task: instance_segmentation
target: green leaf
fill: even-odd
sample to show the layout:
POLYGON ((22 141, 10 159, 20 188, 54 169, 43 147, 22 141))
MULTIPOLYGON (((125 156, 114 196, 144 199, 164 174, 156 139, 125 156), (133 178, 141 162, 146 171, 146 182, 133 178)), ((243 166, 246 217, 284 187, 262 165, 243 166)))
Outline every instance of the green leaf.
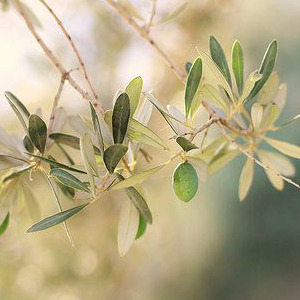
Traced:
POLYGON ((188 2, 184 3, 178 7, 173 11, 169 14, 164 17, 159 21, 155 24, 157 25, 165 23, 174 19, 185 9, 188 4, 188 2))
POLYGON ((9 224, 10 217, 10 213, 8 212, 4 220, 0 226, 0 236, 3 235, 7 228, 9 224))
POLYGON ((145 219, 140 215, 142 214, 139 214, 139 224, 138 231, 137 231, 135 239, 138 239, 144 235, 146 231, 147 227, 147 223, 145 219))
POLYGON ((5 96, 9 102, 11 105, 11 103, 15 105, 15 106, 22 114, 28 118, 29 118, 30 114, 30 113, 23 103, 13 94, 10 92, 6 91, 5 94, 5 96))
POLYGON ((254 172, 254 163, 252 159, 249 158, 248 157, 244 166, 240 177, 239 186, 239 197, 240 201, 243 201, 247 195, 251 186, 253 180, 254 172))
POLYGON ((250 74, 247 79, 244 86, 243 92, 241 98, 240 98, 242 102, 245 100, 247 100, 248 97, 256 83, 257 82, 263 77, 261 76, 263 75, 259 74, 258 70, 256 70, 250 74))
POLYGON ((255 130, 258 130, 260 127, 262 121, 263 115, 263 106, 258 103, 254 103, 251 108, 251 117, 253 126, 255 130))
POLYGON ((44 219, 31 226, 27 231, 28 233, 33 232, 44 230, 51 227, 61 223, 72 217, 72 216, 76 214, 86 207, 89 204, 84 204, 77 206, 67 210, 63 211, 51 216, 44 219))
POLYGON ((58 168, 55 168, 50 170, 50 175, 54 177, 60 182, 63 184, 72 188, 84 191, 88 193, 90 193, 90 189, 88 188, 86 184, 73 175, 62 169, 58 168))
POLYGON ((31 140, 36 147, 42 154, 44 153, 47 137, 47 127, 45 123, 38 115, 32 114, 29 118, 29 129, 28 127, 29 136, 31 140))
POLYGON ((128 252, 135 240, 139 225, 139 213, 136 208, 132 202, 127 200, 123 205, 123 206, 121 210, 119 221, 118 232, 118 248, 120 256, 123 256, 128 252))
POLYGON ((232 52, 232 69, 235 77, 236 85, 240 96, 241 94, 242 96, 244 81, 244 56, 242 48, 238 40, 236 40, 233 45, 232 52))
POLYGON ((109 172, 109 173, 113 173, 115 169, 119 162, 126 153, 128 149, 128 147, 124 145, 120 144, 116 144, 107 148, 104 153, 103 159, 106 167, 109 172))
POLYGON ((79 169, 74 168, 58 162, 52 159, 41 156, 28 153, 28 155, 38 158, 43 161, 44 161, 49 164, 58 168, 60 168, 75 172, 83 174, 86 174, 86 172, 79 169))
POLYGON ((26 135, 25 135, 23 139, 23 144, 25 148, 29 153, 33 153, 34 151, 34 146, 30 138, 26 135))
POLYGON ((133 175, 115 184, 110 190, 116 190, 129 187, 142 183, 148 179, 151 176, 159 171, 164 167, 166 166, 168 162, 150 169, 140 173, 136 174, 133 175))
POLYGON ((289 143, 273 139, 265 137, 264 136, 265 141, 274 148, 280 152, 281 152, 286 155, 299 159, 300 159, 300 147, 289 143))
POLYGON ((279 86, 279 77, 278 72, 272 72, 270 76, 267 81, 262 88, 259 93, 258 102, 263 105, 266 105, 272 102, 275 98, 278 92, 279 86))
POLYGON ((262 88, 268 79, 272 72, 274 68, 277 56, 278 47, 276 39, 275 41, 274 39, 268 47, 265 54, 260 67, 259 73, 262 74, 262 78, 257 82, 256 83, 252 90, 250 94, 247 98, 246 101, 248 101, 254 97, 256 96, 256 95, 262 88))
POLYGON ((176 140, 176 141, 181 147, 185 152, 187 152, 194 149, 198 149, 198 146, 197 146, 187 139, 183 137, 178 137, 176 140))
POLYGON ((173 174, 173 188, 176 194, 179 199, 185 202, 189 202, 195 195, 198 189, 198 178, 197 173, 193 166, 188 162, 183 162, 178 165, 173 174))
POLYGON ((187 62, 185 65, 185 69, 187 74, 188 75, 191 69, 192 65, 192 63, 191 62, 187 62))
POLYGON ((97 113, 94 108, 92 104, 90 104, 90 108, 91 112, 92 120, 95 136, 96 136, 97 146, 100 150, 101 154, 101 156, 103 156, 104 150, 104 145, 102 133, 99 120, 97 113))
POLYGON ((185 89, 185 113, 186 117, 188 116, 192 103, 194 97, 197 91, 202 75, 202 61, 200 57, 197 57, 192 66, 190 71, 188 75, 187 81, 185 89))
POLYGON ((226 79, 231 88, 232 85, 231 80, 230 70, 229 72, 229 70, 227 61, 223 50, 221 46, 217 40, 214 36, 210 36, 210 50, 211 56, 214 61, 219 68, 226 79))
POLYGON ((130 116, 132 117, 134 114, 138 106, 142 91, 143 85, 143 81, 141 77, 139 76, 135 78, 127 85, 125 91, 129 98, 130 102, 130 116))
POLYGON ((122 144, 126 134, 130 113, 130 107, 129 98, 127 94, 126 93, 122 93, 117 99, 114 106, 112 118, 112 124, 114 143, 117 144, 122 144))
MULTIPOLYGON (((125 190, 129 198, 135 206, 139 212, 146 221, 147 223, 151 224, 152 222, 152 215, 150 210, 145 200, 141 194, 133 187, 129 187, 125 189, 125 190)), ((117 173, 116 174, 117 178, 121 181, 125 179, 124 178, 121 174, 117 173)))
MULTIPOLYGON (((79 138, 68 134, 58 133, 53 133, 48 136, 56 142, 64 145, 69 146, 75 149, 80 150, 80 140, 79 138)), ((100 149, 95 146, 94 147, 95 154, 100 155, 101 155, 101 153, 100 149)))

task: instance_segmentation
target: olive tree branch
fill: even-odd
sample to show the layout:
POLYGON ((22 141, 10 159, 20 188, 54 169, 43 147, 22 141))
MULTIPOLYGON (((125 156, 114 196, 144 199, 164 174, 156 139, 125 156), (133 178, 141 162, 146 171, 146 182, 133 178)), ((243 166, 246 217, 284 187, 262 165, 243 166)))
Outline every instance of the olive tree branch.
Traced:
POLYGON ((89 95, 89 93, 84 90, 73 78, 60 62, 36 31, 34 26, 27 14, 25 12, 22 3, 18 0, 13 0, 14 3, 21 16, 24 20, 29 30, 36 40, 44 52, 45 54, 58 70, 61 74, 65 76, 65 78, 76 91, 81 94, 82 97, 91 103, 100 114, 104 114, 104 109, 99 105, 98 101, 89 95))
POLYGON ((66 29, 66 28, 62 22, 58 17, 57 15, 47 3, 45 0, 39 0, 42 5, 46 8, 55 20, 57 24, 58 25, 70 44, 71 47, 76 57, 83 72, 84 76, 93 95, 95 99, 98 99, 98 95, 97 95, 89 77, 86 68, 85 64, 81 56, 79 51, 74 42, 71 36, 66 29))

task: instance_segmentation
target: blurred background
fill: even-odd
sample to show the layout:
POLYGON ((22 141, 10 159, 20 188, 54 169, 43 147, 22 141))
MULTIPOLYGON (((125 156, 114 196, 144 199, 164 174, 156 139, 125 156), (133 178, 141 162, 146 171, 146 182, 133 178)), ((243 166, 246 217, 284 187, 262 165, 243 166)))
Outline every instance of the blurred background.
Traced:
MULTIPOLYGON (((72 248, 60 226, 36 234, 24 234, 32 222, 27 211, 13 213, 10 227, 0 239, 0 300, 55 300, 130 299, 155 300, 174 299, 237 300, 300 299, 300 203, 299 190, 287 185, 282 193, 274 190, 262 170, 256 166, 254 184, 244 203, 239 202, 237 194, 239 177, 245 158, 239 157, 224 169, 201 184, 197 195, 191 203, 185 204, 177 200, 172 190, 171 177, 175 164, 143 185, 155 222, 125 257, 119 257, 116 240, 120 203, 123 193, 113 193, 71 220, 69 224, 76 246, 72 248)), ((185 62, 196 57, 196 46, 207 50, 209 35, 216 35, 229 56, 235 38, 242 43, 246 60, 246 74, 258 67, 267 45, 275 37, 279 43, 279 55, 277 65, 281 80, 288 83, 288 101, 280 121, 290 118, 300 112, 300 17, 300 2, 296 0, 190 0, 187 8, 176 20, 153 28, 152 35, 183 69, 185 62)), ((104 106, 110 109, 116 90, 125 87, 132 78, 139 75, 143 77, 146 90, 153 89, 164 104, 173 103, 183 107, 183 86, 152 50, 104 1, 80 0, 52 0, 51 5, 64 22, 81 52, 104 106)), ((3 95, 6 90, 13 91, 33 112, 40 107, 47 118, 61 77, 45 56, 14 9, 10 8, 7 12, 0 12, 0 110, 1 126, 20 136, 22 131, 15 116, 8 106, 3 95)), ((43 27, 37 30, 69 69, 78 67, 76 61, 58 28, 37 0, 25 0, 26 4, 36 13, 43 27)), ((67 85, 60 101, 69 114, 88 115, 88 104, 67 85)), ((35 192, 44 217, 55 212, 56 207, 49 190, 44 183, 36 182, 35 192)), ((156 20, 184 2, 180 0, 158 0, 156 20)), ((295 124, 288 130, 275 134, 279 138, 300 145, 300 132, 295 124)), ((150 125, 163 137, 168 138, 164 122, 158 113, 154 112, 150 125)), ((132 0, 136 8, 147 19, 150 11, 150 0, 132 0)), ((154 165, 162 160, 164 154, 150 148, 154 165)), ((82 80, 81 72, 74 72, 78 81, 82 80)), ((299 171, 300 163, 294 161, 299 171)), ((294 181, 300 181, 298 174, 294 181)))

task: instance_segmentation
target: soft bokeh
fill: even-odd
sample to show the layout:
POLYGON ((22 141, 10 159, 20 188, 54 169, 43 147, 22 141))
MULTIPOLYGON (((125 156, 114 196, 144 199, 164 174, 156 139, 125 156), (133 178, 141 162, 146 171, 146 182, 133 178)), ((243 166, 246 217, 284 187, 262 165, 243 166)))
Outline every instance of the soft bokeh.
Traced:
MULTIPOLYGON (((273 189, 262 170, 256 166, 254 183, 248 197, 243 203, 239 202, 237 194, 239 176, 244 158, 240 157, 200 186, 197 196, 187 205, 176 199, 171 186, 171 176, 175 163, 143 185, 155 222, 125 257, 119 257, 116 239, 120 203, 126 195, 114 192, 71 220, 69 224, 76 246, 71 248, 60 226, 36 234, 24 234, 32 222, 26 210, 21 213, 14 212, 9 229, 0 240, 0 300, 56 300, 133 299, 152 300, 174 299, 237 300, 300 299, 300 199, 298 190, 288 185, 281 193, 273 189)), ((275 37, 279 43, 279 54, 277 66, 282 82, 287 82, 289 88, 287 105, 279 122, 300 113, 300 40, 300 3, 296 0, 191 0, 186 10, 175 21, 153 28, 152 35, 181 67, 196 56, 196 46, 206 50, 210 33, 216 35, 229 56, 233 41, 238 38, 244 47, 248 73, 259 65, 266 46, 275 37)), ((81 0, 52 0, 51 5, 64 22, 81 52, 104 106, 110 108, 115 93, 137 75, 141 75, 145 83, 145 90, 154 89, 162 102, 183 106, 183 86, 155 52, 103 1, 81 0)), ((3 96, 5 90, 13 91, 33 112, 40 106, 47 117, 60 80, 59 74, 49 62, 15 11, 11 8, 7 13, 0 12, 0 87, 1 99, 0 110, 1 126, 22 136, 21 129, 13 113, 9 108, 3 96)), ((77 63, 61 33, 47 12, 36 0, 26 0, 27 4, 33 9, 43 25, 39 32, 69 69, 77 67, 77 63)), ((70 114, 88 114, 88 104, 67 85, 60 102, 70 114)), ((37 182, 35 193, 40 203, 43 216, 54 213, 57 208, 45 182, 37 182)), ((297 124, 276 136, 300 145, 300 132, 297 124)), ((158 0, 158 17, 182 4, 181 0, 158 0)), ((156 111, 151 120, 151 127, 168 139, 162 119, 156 111)), ((144 16, 149 16, 150 0, 131 1, 144 16)), ((164 158, 160 152, 149 148, 156 164, 164 158)), ((78 71, 73 74, 82 82, 82 75, 78 71)), ((294 181, 300 182, 300 175, 294 181)), ((299 171, 300 164, 295 162, 299 171)))

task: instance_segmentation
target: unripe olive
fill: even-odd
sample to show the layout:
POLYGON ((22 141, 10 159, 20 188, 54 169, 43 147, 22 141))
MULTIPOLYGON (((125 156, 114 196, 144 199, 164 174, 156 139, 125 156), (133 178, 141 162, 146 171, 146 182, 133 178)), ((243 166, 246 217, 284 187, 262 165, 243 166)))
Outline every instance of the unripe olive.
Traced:
POLYGON ((197 191, 198 187, 198 177, 196 171, 192 165, 188 162, 183 162, 178 165, 173 174, 173 187, 176 194, 179 199, 185 202, 187 202, 191 200, 195 195, 197 191))

